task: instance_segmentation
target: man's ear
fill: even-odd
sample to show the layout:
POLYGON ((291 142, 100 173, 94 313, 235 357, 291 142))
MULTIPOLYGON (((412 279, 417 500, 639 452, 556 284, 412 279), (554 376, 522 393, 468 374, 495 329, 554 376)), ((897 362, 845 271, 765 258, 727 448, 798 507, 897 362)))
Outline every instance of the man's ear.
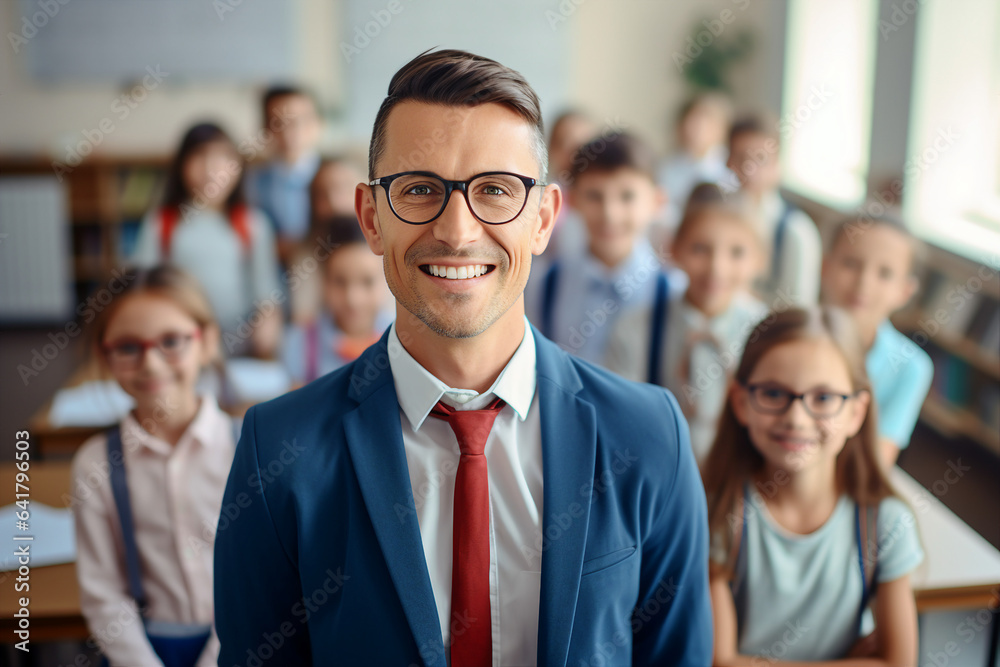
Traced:
POLYGON ((361 229, 372 252, 381 257, 384 253, 384 242, 381 232, 376 200, 375 188, 364 183, 359 183, 355 190, 355 211, 361 229))
POLYGON ((531 253, 537 256, 542 254, 546 248, 552 235, 557 217, 562 206, 562 192, 559 186, 555 184, 549 184, 544 189, 539 206, 532 238, 531 253))

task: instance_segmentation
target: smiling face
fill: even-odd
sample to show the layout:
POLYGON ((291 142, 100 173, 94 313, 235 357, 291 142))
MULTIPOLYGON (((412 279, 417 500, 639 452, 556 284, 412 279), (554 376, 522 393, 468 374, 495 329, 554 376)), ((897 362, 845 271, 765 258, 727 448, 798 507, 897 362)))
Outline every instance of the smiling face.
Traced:
MULTIPOLYGON (((865 391, 849 399, 836 416, 816 419, 805 408, 802 400, 794 400, 782 414, 766 414, 754 406, 748 388, 735 385, 731 399, 735 417, 747 429, 752 443, 770 469, 792 473, 821 468, 832 472, 838 455, 849 438, 859 431, 867 413, 870 396, 865 391)), ((840 350, 828 338, 806 338, 778 344, 763 355, 747 379, 747 385, 761 385, 799 394, 819 389, 832 394, 851 395, 855 391, 847 364, 840 350)))
POLYGON ((348 336, 367 336, 373 332, 378 314, 385 302, 387 295, 381 260, 363 243, 351 243, 336 249, 326 263, 324 276, 323 299, 327 309, 334 317, 337 327, 348 336))
POLYGON ((890 314, 903 307, 913 295, 917 287, 916 279, 912 275, 913 249, 910 240, 898 231, 888 226, 877 224, 857 233, 857 238, 851 239, 845 234, 840 236, 823 264, 822 282, 825 300, 846 310, 854 316, 862 330, 871 336, 877 328, 890 314))
POLYGON ((758 237, 749 224, 728 214, 708 211, 702 214, 673 244, 673 255, 675 263, 689 276, 689 284, 686 295, 689 302, 710 317, 725 311, 736 294, 749 289, 754 279, 763 267, 763 255, 758 237))
POLYGON ((781 179, 778 140, 763 134, 752 132, 741 132, 732 137, 730 145, 730 154, 726 165, 738 178, 743 188, 751 193, 762 194, 777 188, 781 179))
POLYGON ((319 140, 322 128, 315 104, 309 96, 295 94, 279 96, 267 104, 265 123, 267 128, 273 133, 272 138, 275 151, 280 158, 290 164, 294 164, 306 152, 315 148, 319 140))
MULTIPOLYGON (((411 225, 399 219, 391 210, 383 187, 360 184, 355 191, 355 208, 371 250, 382 257, 386 280, 398 303, 432 331, 447 338, 465 338, 477 336, 502 318, 522 318, 523 310, 522 294, 529 275, 532 254, 541 254, 547 244, 560 203, 558 186, 536 186, 528 191, 526 206, 517 218, 503 225, 488 225, 474 218, 462 194, 455 191, 440 216, 425 225, 411 225)), ((506 171, 542 180, 533 150, 533 128, 515 112, 497 103, 460 108, 407 100, 392 108, 386 124, 385 149, 376 166, 376 177, 407 171, 430 171, 446 179, 463 180, 484 172, 506 171)))
POLYGON ((147 349, 136 366, 118 363, 105 355, 105 362, 113 377, 129 395, 135 399, 140 410, 149 411, 159 407, 168 409, 189 405, 195 394, 195 388, 201 368, 213 358, 217 345, 217 333, 213 327, 200 332, 198 322, 171 300, 151 294, 138 294, 124 298, 111 317, 101 343, 106 346, 128 345, 140 341, 161 341, 166 345, 180 349, 173 359, 167 360, 157 348, 147 349), (189 335, 193 337, 184 342, 189 335))
POLYGON ((587 230, 591 253, 609 267, 614 267, 627 258, 637 241, 665 203, 665 194, 644 174, 629 167, 610 171, 596 170, 585 171, 575 179, 571 192, 571 202, 582 218, 587 230))

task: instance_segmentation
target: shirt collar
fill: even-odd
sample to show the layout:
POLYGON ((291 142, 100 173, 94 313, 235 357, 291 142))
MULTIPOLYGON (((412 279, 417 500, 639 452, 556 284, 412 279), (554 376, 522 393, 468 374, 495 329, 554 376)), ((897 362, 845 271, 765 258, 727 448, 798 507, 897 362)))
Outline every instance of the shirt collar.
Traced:
MULTIPOLYGON (((225 417, 219 407, 215 396, 208 394, 200 396, 200 406, 194 418, 177 443, 178 446, 189 440, 196 442, 202 446, 211 446, 224 443, 218 442, 217 429, 218 421, 225 417)), ((128 438, 132 446, 144 447, 156 453, 168 456, 174 452, 177 448, 145 430, 135 417, 132 410, 123 420, 121 426, 123 439, 128 438)))
POLYGON ((644 239, 636 242, 628 256, 616 268, 609 268, 592 254, 588 248, 583 257, 583 269, 588 278, 599 283, 613 285, 623 276, 634 272, 643 265, 652 266, 658 266, 659 262, 649 242, 644 239), (651 257, 654 263, 649 263, 651 257))
POLYGON ((451 388, 419 364, 402 345, 395 330, 395 321, 390 328, 387 342, 391 370, 400 407, 406 415, 414 430, 418 430, 437 402, 441 400, 458 409, 483 409, 496 396, 509 404, 522 422, 526 419, 535 392, 536 380, 536 358, 535 343, 530 325, 525 317, 525 332, 520 345, 488 391, 481 394, 472 390, 451 388))
POLYGON ((311 179, 318 168, 320 160, 319 154, 314 151, 309 151, 298 159, 295 164, 289 165, 279 160, 275 160, 273 164, 277 172, 293 177, 307 179, 311 179))

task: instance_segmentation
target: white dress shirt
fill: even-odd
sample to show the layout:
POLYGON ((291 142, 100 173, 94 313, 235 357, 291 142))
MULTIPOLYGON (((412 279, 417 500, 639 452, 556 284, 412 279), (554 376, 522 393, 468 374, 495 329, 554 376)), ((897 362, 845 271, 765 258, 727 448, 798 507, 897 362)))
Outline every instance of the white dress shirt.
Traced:
MULTIPOLYGON (((232 419, 220 410, 213 396, 203 396, 196 416, 175 446, 144 431, 131 412, 121 423, 122 447, 137 547, 143 571, 142 581, 150 619, 189 624, 212 624, 214 615, 213 594, 213 546, 223 495, 235 450, 232 419)), ((72 465, 73 499, 81 609, 89 629, 113 665, 161 665, 147 638, 129 590, 119 517, 111 490, 105 434, 91 437, 75 454, 72 465)), ((216 665, 220 645, 214 631, 199 659, 198 667, 216 665)))
MULTIPOLYGON (((630 254, 615 268, 608 268, 587 249, 580 256, 559 258, 558 276, 552 301, 551 332, 541 331, 566 351, 595 364, 603 364, 611 331, 618 320, 632 310, 653 305, 658 273, 667 271, 670 291, 686 289, 687 276, 679 270, 664 266, 648 242, 643 239, 636 242, 630 254)), ((544 285, 548 267, 543 271, 532 270, 524 298, 529 316, 537 326, 544 327, 544 285)))
MULTIPOLYGON (((737 294, 725 311, 709 318, 685 299, 684 292, 673 292, 664 324, 659 381, 674 394, 684 410, 690 429, 690 440, 697 462, 703 463, 714 440, 719 417, 723 411, 729 381, 739 364, 746 341, 756 324, 767 315, 767 309, 763 303, 747 294, 737 294)), ((628 314, 619 321, 612 332, 605 362, 609 369, 628 379, 641 382, 647 381, 652 318, 651 308, 643 308, 628 314)))
POLYGON ((423 367, 402 347, 393 323, 388 338, 390 366, 400 407, 402 435, 420 533, 445 646, 450 644, 454 486, 460 455, 457 439, 448 422, 428 415, 439 400, 457 409, 483 409, 497 396, 508 404, 499 412, 485 446, 490 502, 490 590, 492 623, 493 665, 536 665, 541 571, 541 558, 533 547, 541 541, 543 480, 540 420, 536 390, 536 351, 530 327, 525 317, 525 331, 521 344, 489 390, 483 393, 447 386, 423 367))
MULTIPOLYGON (((779 220, 786 205, 777 191, 764 194, 755 213, 763 243, 771 255, 771 265, 776 268, 776 276, 764 280, 760 287, 761 299, 772 309, 812 305, 818 302, 820 287, 820 269, 822 261, 822 240, 816 225, 806 213, 800 210, 790 212, 779 257, 773 257, 775 236, 779 220)), ((765 273, 770 276, 770 270, 765 273)))

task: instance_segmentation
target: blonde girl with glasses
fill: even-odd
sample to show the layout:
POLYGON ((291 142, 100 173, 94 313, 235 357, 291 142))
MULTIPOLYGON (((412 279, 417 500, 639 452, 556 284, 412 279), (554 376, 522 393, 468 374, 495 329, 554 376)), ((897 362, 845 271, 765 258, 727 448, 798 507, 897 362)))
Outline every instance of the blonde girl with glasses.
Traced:
POLYGON ((161 266, 129 274, 125 286, 92 322, 93 349, 103 367, 135 401, 135 408, 115 427, 88 440, 75 455, 72 468, 73 501, 77 546, 77 568, 83 616, 108 665, 215 665, 219 647, 213 628, 213 545, 223 494, 234 453, 236 433, 232 419, 221 411, 213 395, 199 395, 195 387, 202 369, 218 356, 219 330, 207 300, 194 278, 171 266, 161 266))
POLYGON ((908 574, 924 559, 911 511, 895 494, 876 459, 876 416, 864 365, 864 350, 852 320, 843 310, 811 308, 771 313, 750 335, 730 391, 715 441, 702 470, 708 499, 711 540, 710 583, 715 631, 714 665, 851 665, 856 667, 917 664, 917 614, 908 574))

